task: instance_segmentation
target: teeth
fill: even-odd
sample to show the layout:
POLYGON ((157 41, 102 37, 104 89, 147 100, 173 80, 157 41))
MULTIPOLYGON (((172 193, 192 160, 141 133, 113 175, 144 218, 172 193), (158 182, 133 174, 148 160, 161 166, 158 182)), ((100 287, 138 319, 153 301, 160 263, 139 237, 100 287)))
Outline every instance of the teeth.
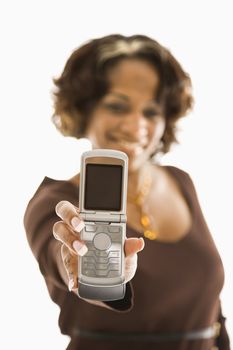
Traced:
POLYGON ((124 141, 121 141, 117 143, 119 144, 119 145, 124 147, 130 151, 134 151, 137 156, 140 155, 143 151, 143 146, 137 143, 133 143, 124 141))
POLYGON ((124 146, 131 147, 141 146, 137 143, 128 142, 124 141, 121 141, 118 143, 124 146))

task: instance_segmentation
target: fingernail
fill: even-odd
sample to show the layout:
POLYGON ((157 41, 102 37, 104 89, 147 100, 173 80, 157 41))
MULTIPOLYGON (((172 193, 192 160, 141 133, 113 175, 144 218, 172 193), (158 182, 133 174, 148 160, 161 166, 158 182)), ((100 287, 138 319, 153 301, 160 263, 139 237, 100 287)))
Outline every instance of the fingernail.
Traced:
POLYGON ((144 246, 145 246, 145 242, 143 238, 142 237, 138 238, 143 242, 143 245, 141 249, 140 250, 140 251, 143 250, 144 246))
POLYGON ((85 226, 84 222, 77 218, 78 217, 73 217, 71 221, 71 224, 75 231, 80 232, 85 226))
POLYGON ((74 285, 74 280, 72 279, 70 279, 68 285, 69 292, 70 290, 71 292, 74 285))
POLYGON ((88 250, 87 246, 82 243, 81 242, 76 240, 76 241, 73 242, 73 247, 78 254, 78 255, 82 256, 86 254, 88 250))
POLYGON ((58 203, 55 208, 56 214, 61 217, 64 217, 65 215, 66 209, 67 211, 68 202, 66 201, 62 201, 58 203))

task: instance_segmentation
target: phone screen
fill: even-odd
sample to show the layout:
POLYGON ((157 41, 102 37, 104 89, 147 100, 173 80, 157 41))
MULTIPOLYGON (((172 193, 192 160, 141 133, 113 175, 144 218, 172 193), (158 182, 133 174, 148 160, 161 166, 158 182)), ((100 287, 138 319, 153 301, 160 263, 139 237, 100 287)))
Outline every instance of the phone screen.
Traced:
POLYGON ((106 210, 119 211, 121 210, 122 188, 122 177, 123 167, 120 165, 96 164, 87 164, 86 167, 85 190, 84 203, 84 208, 88 210, 106 210))

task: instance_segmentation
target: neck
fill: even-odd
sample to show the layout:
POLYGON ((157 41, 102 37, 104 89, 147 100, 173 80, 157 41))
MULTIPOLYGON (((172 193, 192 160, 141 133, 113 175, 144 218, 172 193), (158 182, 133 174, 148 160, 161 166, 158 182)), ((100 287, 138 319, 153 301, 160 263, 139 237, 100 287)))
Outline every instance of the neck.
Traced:
POLYGON ((154 165, 149 162, 144 165, 144 166, 137 170, 131 171, 129 169, 128 178, 128 194, 132 196, 135 196, 140 190, 143 184, 145 179, 145 176, 149 171, 151 174, 153 169, 154 171, 154 165))

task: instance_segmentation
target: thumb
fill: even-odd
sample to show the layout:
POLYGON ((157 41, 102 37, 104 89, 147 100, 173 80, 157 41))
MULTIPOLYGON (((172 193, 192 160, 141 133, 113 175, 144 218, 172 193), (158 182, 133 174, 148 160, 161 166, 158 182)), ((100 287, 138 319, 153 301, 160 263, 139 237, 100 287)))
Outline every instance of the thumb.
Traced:
POLYGON ((124 247, 125 251, 125 256, 127 257, 135 254, 142 250, 144 250, 143 249, 145 245, 144 239, 141 237, 139 238, 130 238, 126 239, 124 247))

